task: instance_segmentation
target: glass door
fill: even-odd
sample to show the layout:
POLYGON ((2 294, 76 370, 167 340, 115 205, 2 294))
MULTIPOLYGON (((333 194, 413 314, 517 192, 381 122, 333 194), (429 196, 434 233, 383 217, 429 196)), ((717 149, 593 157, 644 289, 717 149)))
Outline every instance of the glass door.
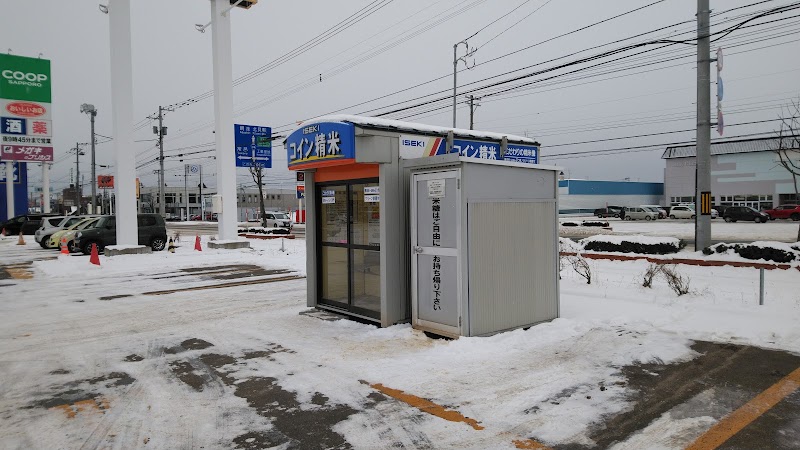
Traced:
POLYGON ((319 184, 317 191, 319 210, 318 282, 320 295, 319 303, 342 309, 365 317, 380 319, 380 196, 377 179, 346 182, 319 184))

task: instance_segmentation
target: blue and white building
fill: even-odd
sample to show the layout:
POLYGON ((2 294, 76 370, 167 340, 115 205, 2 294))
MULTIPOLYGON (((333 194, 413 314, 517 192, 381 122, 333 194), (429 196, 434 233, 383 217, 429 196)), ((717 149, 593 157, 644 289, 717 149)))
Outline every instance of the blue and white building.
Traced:
POLYGON ((653 182, 611 181, 599 181, 575 179, 561 179, 559 183, 559 214, 573 214, 590 213, 597 209, 608 205, 615 206, 664 205, 664 184, 653 182))

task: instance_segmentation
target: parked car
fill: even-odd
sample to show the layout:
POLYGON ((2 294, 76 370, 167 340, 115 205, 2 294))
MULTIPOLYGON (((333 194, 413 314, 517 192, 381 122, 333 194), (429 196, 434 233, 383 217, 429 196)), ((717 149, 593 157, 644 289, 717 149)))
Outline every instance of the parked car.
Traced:
POLYGON ((790 219, 794 221, 800 221, 800 205, 795 205, 791 204, 789 205, 783 205, 776 207, 778 208, 764 210, 763 212, 769 215, 770 220, 781 219, 790 219))
POLYGON ((80 216, 81 220, 73 225, 62 230, 54 233, 51 236, 48 243, 48 248, 53 248, 57 249, 60 248, 62 238, 65 238, 69 251, 73 251, 74 240, 74 236, 77 231, 81 231, 94 225, 98 221, 99 217, 97 216, 80 216))
POLYGON ((715 219, 719 217, 719 213, 717 209, 713 208, 711 210, 711 219, 715 219))
POLYGON ((21 232, 25 235, 34 235, 36 230, 41 226, 42 219, 46 217, 54 217, 59 214, 45 214, 37 213, 35 214, 26 214, 14 217, 2 223, 1 226, 5 230, 7 235, 17 235, 21 232))
POLYGON ((46 249, 49 248, 50 238, 53 233, 60 231, 81 221, 85 218, 84 217, 76 216, 55 216, 43 219, 41 227, 35 231, 35 240, 39 243, 41 247, 46 249))
POLYGON ((650 209, 654 210, 658 213, 658 217, 659 219, 663 219, 667 217, 667 212, 665 209, 658 205, 640 205, 641 207, 650 209))
POLYGON ((619 218, 622 207, 616 206, 610 206, 606 207, 600 208, 594 210, 593 215, 599 218, 605 218, 610 217, 619 218))
POLYGON ((693 219, 696 217, 696 213, 694 209, 688 206, 682 206, 678 205, 680 206, 675 206, 670 209, 669 214, 670 219, 693 219))
POLYGON ((267 227, 284 228, 292 228, 292 219, 286 213, 278 212, 265 212, 266 225, 267 227))
MULTIPOLYGON (((99 220, 95 227, 78 232, 75 236, 74 243, 74 247, 76 251, 81 251, 85 254, 91 254, 92 243, 97 245, 98 252, 101 252, 107 246, 116 244, 116 220, 115 216, 102 216, 99 220)), ((165 222, 161 215, 157 214, 139 214, 137 217, 138 233, 138 244, 150 246, 153 251, 158 251, 162 250, 166 247, 167 237, 165 222)))
POLYGON ((625 207, 623 210, 624 216, 624 220, 656 220, 658 217, 658 212, 648 209, 638 206, 640 207, 625 207))
POLYGON ((734 222, 741 220, 751 221, 765 223, 769 220, 769 215, 763 212, 758 211, 750 207, 744 206, 733 206, 728 208, 727 208, 723 214, 723 219, 727 222, 734 222))

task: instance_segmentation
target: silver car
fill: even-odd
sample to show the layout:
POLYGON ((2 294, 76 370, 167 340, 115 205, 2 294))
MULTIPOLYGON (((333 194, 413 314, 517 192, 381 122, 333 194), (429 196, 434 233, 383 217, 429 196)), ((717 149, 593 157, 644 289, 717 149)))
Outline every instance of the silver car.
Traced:
POLYGON ((84 217, 74 216, 57 216, 44 218, 42 221, 41 227, 35 231, 34 236, 36 242, 40 244, 43 248, 49 248, 49 239, 52 234, 58 231, 60 231, 82 220, 84 217))
POLYGON ((640 206, 638 207, 624 207, 624 220, 657 220, 659 215, 658 211, 651 210, 640 206))

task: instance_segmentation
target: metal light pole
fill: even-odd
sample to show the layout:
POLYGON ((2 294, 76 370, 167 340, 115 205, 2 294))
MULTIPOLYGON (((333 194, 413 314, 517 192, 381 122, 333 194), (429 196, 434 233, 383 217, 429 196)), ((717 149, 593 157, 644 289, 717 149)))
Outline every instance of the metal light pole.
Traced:
POLYGON ((80 107, 80 112, 89 114, 90 118, 91 128, 91 183, 91 214, 96 214, 96 174, 95 151, 95 118, 97 114, 97 111, 94 105, 84 103, 80 107))
MULTIPOLYGON (((457 62, 462 61, 467 69, 471 68, 466 59, 475 53, 476 49, 470 50, 469 46, 466 40, 464 40, 457 43, 453 46, 453 128, 456 128, 456 103, 457 91, 457 62), (462 44, 466 47, 466 52, 464 56, 460 57, 457 56, 457 48, 462 44)), ((474 61, 472 66, 474 68, 474 61)))

